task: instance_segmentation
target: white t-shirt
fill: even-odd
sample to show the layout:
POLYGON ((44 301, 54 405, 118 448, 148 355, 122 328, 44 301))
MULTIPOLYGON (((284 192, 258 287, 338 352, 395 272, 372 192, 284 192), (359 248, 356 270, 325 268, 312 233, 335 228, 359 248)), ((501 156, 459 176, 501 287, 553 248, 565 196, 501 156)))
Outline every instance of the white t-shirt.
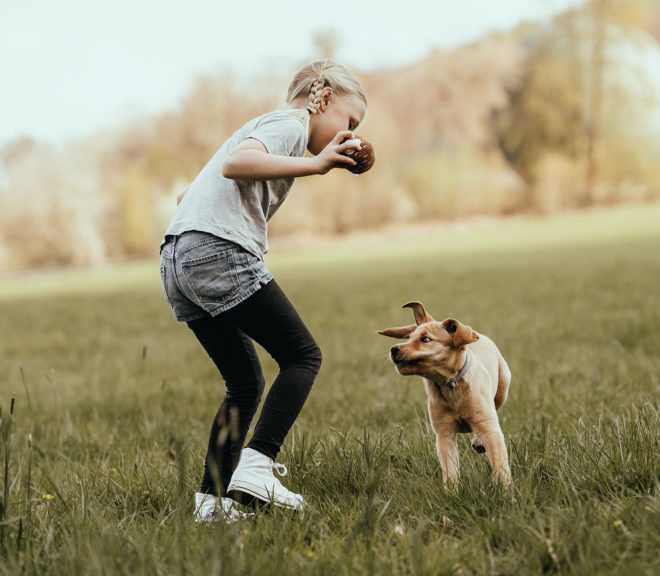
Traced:
MULTIPOLYGON (((247 122, 233 133, 229 139, 219 148, 190 185, 185 195, 178 206, 164 235, 176 235, 188 230, 207 232, 236 242, 261 259, 268 252, 267 223, 285 199, 294 181, 294 177, 265 180, 241 179, 236 180, 222 177, 222 165, 229 152, 245 138, 254 138, 263 143, 269 153, 287 156, 303 156, 308 145, 309 122, 310 112, 304 108, 285 108, 266 113, 247 122)), ((161 247, 166 241, 162 238, 161 247)))

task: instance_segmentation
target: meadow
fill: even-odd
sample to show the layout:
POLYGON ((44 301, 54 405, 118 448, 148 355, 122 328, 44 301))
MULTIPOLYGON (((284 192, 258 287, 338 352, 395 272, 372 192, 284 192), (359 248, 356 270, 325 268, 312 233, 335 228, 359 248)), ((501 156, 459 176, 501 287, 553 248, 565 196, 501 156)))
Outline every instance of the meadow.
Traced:
MULTIPOLYGON (((324 360, 315 385, 279 459, 289 467, 288 485, 306 496, 310 506, 303 516, 276 509, 235 524, 196 525, 192 519, 193 494, 199 483, 208 430, 224 391, 220 376, 185 324, 176 323, 161 293, 157 260, 89 270, 57 271, 3 278, 0 288, 0 345, 1 465, 0 574, 536 574, 659 574, 660 563, 660 204, 569 214, 550 219, 524 218, 433 228, 423 233, 350 238, 337 244, 321 243, 268 254, 268 264, 320 344, 324 360), (393 341, 375 334, 379 328, 411 322, 412 314, 400 305, 420 299, 437 319, 453 316, 495 339, 514 373, 510 397, 499 414, 510 455, 515 486, 512 495, 491 484, 487 460, 471 451, 467 436, 460 438, 462 482, 455 493, 443 489, 420 378, 397 376, 386 354, 393 341)), ((276 363, 260 348, 267 383, 276 375, 276 363)))

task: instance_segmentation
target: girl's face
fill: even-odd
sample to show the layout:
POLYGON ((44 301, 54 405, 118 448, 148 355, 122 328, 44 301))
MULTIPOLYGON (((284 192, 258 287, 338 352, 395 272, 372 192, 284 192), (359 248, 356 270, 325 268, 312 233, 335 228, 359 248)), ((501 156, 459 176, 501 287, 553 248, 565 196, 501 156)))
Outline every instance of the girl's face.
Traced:
POLYGON ((338 132, 344 130, 355 130, 362 121, 366 113, 366 107, 363 101, 357 95, 337 95, 330 86, 322 89, 319 113, 310 115, 310 131, 308 145, 308 150, 315 155, 321 152, 338 132))

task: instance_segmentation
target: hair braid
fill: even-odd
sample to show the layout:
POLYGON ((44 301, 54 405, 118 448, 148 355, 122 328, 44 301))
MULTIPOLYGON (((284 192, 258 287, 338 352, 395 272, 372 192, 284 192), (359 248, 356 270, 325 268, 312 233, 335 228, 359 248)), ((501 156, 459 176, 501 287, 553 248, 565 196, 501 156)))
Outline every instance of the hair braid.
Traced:
POLYGON ((322 99, 322 91, 327 86, 331 87, 334 92, 339 95, 352 94, 359 97, 366 105, 367 101, 366 96, 359 83, 345 67, 328 58, 321 60, 316 60, 298 70, 289 86, 287 96, 287 102, 291 102, 301 96, 307 95, 306 109, 312 114, 319 113, 322 99))
POLYGON ((326 80, 323 75, 323 73, 321 73, 318 78, 313 81, 310 87, 309 92, 308 98, 307 109, 313 114, 318 112, 320 107, 322 90, 325 86, 326 80))

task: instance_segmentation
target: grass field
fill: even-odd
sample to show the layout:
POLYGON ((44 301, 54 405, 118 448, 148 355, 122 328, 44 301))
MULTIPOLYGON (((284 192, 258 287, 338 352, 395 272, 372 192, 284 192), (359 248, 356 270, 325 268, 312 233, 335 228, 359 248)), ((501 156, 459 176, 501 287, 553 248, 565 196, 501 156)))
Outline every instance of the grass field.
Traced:
MULTIPOLYGON (((441 228, 419 236, 358 240, 269 255, 269 265, 320 344, 325 358, 314 388, 280 456, 289 468, 288 485, 306 495, 311 507, 303 517, 277 510, 234 525, 199 526, 192 522, 192 495, 199 482, 208 429, 223 393, 219 374, 185 325, 176 323, 160 292, 157 261, 89 271, 26 275, 4 279, 0 291, 2 432, 0 442, 4 512, 0 530, 0 574, 627 574, 660 574, 660 205, 565 216, 554 220, 519 220, 441 228), (495 339, 514 372, 510 398, 499 414, 510 452, 515 487, 513 499, 491 485, 487 463, 461 438, 461 485, 456 493, 444 491, 426 413, 421 379, 397 377, 385 354, 392 341, 375 334, 377 329, 410 321, 412 313, 399 307, 408 300, 422 300, 436 317, 454 316, 495 339), (14 415, 9 419, 10 399, 15 398, 14 415)), ((259 349, 268 382, 276 374, 275 362, 259 349)))

